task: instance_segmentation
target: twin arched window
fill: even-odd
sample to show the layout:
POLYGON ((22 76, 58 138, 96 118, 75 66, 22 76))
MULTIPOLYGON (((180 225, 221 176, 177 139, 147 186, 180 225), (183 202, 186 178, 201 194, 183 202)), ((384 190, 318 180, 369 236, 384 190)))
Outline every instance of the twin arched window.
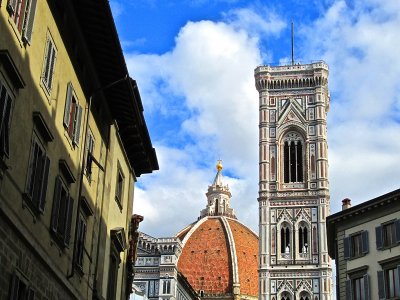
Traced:
POLYGON ((304 146, 303 140, 299 134, 295 132, 290 132, 283 138, 283 155, 284 177, 284 183, 303 182, 304 178, 303 173, 304 167, 303 169, 304 146))

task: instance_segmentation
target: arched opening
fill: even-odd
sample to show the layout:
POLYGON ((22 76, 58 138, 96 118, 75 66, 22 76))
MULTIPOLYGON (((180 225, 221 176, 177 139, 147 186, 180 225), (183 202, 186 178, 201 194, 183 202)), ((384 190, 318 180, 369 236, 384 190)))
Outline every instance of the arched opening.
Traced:
POLYGON ((283 144, 283 151, 284 179, 284 183, 299 182, 303 182, 304 178, 303 171, 304 171, 303 164, 303 156, 304 150, 302 138, 301 139, 300 135, 294 132, 291 132, 285 136, 283 144))
POLYGON ((309 251, 309 230, 305 224, 303 223, 301 223, 298 229, 298 252, 303 254, 307 254, 309 251))
POLYGON ((215 199, 215 215, 218 215, 219 213, 219 200, 217 199, 215 199))
POLYGON ((290 229, 287 223, 283 223, 280 232, 280 245, 281 253, 284 254, 290 254, 291 247, 290 230, 290 229))

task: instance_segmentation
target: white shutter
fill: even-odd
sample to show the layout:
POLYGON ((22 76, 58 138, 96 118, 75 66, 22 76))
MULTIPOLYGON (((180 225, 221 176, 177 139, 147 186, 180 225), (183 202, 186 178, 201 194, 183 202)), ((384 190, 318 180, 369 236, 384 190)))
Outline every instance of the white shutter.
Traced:
POLYGON ((49 63, 48 77, 47 79, 48 83, 48 87, 49 91, 51 90, 52 86, 52 82, 54 73, 54 69, 56 58, 56 52, 55 47, 50 41, 51 49, 51 55, 49 63))
POLYGON ((24 25, 23 37, 24 41, 28 43, 29 44, 31 43, 31 39, 33 30, 33 26, 35 15, 37 0, 31 0, 29 3, 29 7, 27 7, 26 14, 27 14, 27 18, 24 25))

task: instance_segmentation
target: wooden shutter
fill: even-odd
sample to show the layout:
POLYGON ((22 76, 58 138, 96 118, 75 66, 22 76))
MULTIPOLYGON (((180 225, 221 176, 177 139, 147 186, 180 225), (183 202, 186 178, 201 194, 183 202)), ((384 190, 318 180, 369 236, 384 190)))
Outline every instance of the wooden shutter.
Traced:
POLYGON ((47 186, 48 182, 48 177, 49 171, 50 161, 49 157, 45 156, 44 159, 44 164, 43 168, 42 177, 41 183, 42 183, 40 190, 40 194, 38 206, 39 212, 43 213, 44 211, 46 199, 47 186))
POLYGON ((395 221, 395 239, 396 243, 400 243, 400 221, 399 219, 395 221))
POLYGON ((364 284, 364 298, 362 299, 367 300, 371 300, 370 293, 370 289, 369 276, 370 275, 366 274, 363 276, 364 284))
POLYGON ((3 123, 4 128, 3 130, 4 136, 2 142, 3 142, 3 146, 2 149, 4 153, 8 158, 9 156, 9 140, 10 132, 11 120, 12 100, 9 94, 6 100, 6 107, 4 125, 3 123))
POLYGON ((377 272, 378 282, 378 291, 379 299, 385 299, 386 297, 385 285, 384 276, 384 271, 379 271, 377 272))
POLYGON ((383 247, 383 230, 382 226, 378 226, 377 228, 376 226, 376 246, 378 250, 382 249, 383 247))
POLYGON ((80 136, 81 120, 82 118, 82 107, 77 104, 76 119, 74 134, 73 141, 75 145, 77 145, 79 144, 80 136))
POLYGON ((29 6, 26 11, 27 17, 27 18, 25 22, 24 27, 23 37, 24 41, 28 43, 29 44, 31 43, 31 39, 33 30, 33 26, 35 15, 37 0, 31 0, 29 4, 29 6))
POLYGON ((15 274, 12 275, 10 290, 10 299, 18 299, 18 295, 19 285, 20 282, 18 276, 15 274))
POLYGON ((367 254, 369 251, 369 244, 368 231, 364 231, 361 233, 362 241, 362 254, 367 254))
POLYGON ((65 222, 64 239, 64 243, 65 247, 68 247, 69 245, 70 240, 71 236, 72 219, 73 207, 73 202, 74 202, 72 197, 68 197, 68 202, 66 218, 65 222))
POLYGON ((65 106, 64 116, 63 123, 66 128, 70 127, 69 126, 70 120, 70 113, 72 100, 73 88, 71 82, 69 82, 67 88, 67 92, 65 106))
POLYGON ((352 284, 351 280, 346 280, 346 300, 353 300, 352 285, 352 284))
POLYGON ((59 176, 57 176, 55 182, 55 188, 53 202, 52 214, 51 223, 51 230, 56 233, 57 231, 59 214, 60 204, 61 198, 62 184, 61 180, 59 176))
POLYGON ((3 126, 5 126, 5 120, 7 104, 8 100, 7 101, 8 96, 7 91, 4 85, 1 84, 1 81, 0 83, 0 133, 2 130, 3 126))
POLYGON ((345 237, 343 241, 344 243, 344 259, 348 259, 350 258, 351 250, 351 237, 345 237))

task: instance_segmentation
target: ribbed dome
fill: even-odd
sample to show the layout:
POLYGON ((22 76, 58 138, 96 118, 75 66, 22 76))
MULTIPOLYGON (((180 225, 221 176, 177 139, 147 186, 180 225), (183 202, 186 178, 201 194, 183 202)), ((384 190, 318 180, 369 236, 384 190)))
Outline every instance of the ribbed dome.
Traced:
POLYGON ((258 264, 258 239, 257 235, 244 225, 235 219, 224 216, 207 216, 190 225, 176 235, 183 241, 183 248, 178 263, 178 269, 187 279, 192 286, 197 292, 204 291, 205 298, 237 298, 240 296, 257 297, 258 293, 258 276, 257 272, 258 264))

